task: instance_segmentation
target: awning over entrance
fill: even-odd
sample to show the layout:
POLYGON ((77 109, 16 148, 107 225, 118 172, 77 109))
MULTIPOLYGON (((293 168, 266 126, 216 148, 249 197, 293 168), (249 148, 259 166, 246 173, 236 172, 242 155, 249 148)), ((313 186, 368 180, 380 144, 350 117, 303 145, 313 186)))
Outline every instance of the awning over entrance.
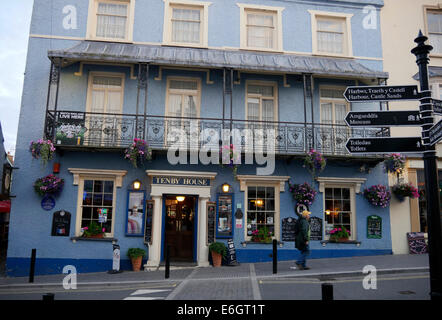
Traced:
POLYGON ((59 50, 48 50, 48 58, 61 58, 72 61, 100 61, 120 63, 148 63, 192 67, 215 68, 232 68, 237 70, 282 72, 283 73, 310 73, 316 75, 325 75, 372 79, 374 78, 383 79, 388 78, 388 73, 370 69, 352 59, 309 56, 291 54, 265 53, 240 50, 230 50, 208 49, 151 45, 88 41, 83 41, 73 47, 59 50))
POLYGON ((0 201, 0 213, 9 213, 10 211, 11 205, 11 201, 9 200, 3 200, 5 201, 0 201))

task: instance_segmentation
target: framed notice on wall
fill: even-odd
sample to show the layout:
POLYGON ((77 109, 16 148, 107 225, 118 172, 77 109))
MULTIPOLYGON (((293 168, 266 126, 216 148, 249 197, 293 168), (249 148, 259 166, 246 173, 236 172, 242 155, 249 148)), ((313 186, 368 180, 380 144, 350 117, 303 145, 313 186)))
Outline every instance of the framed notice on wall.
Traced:
POLYGON ((143 236, 143 227, 144 213, 145 209, 144 206, 145 195, 144 191, 129 191, 128 193, 127 208, 126 213, 127 211, 126 230, 126 236, 143 236))
POLYGON ((144 223, 144 242, 147 246, 147 244, 152 244, 152 238, 153 218, 155 200, 146 200, 145 220, 144 223))
POLYGON ((207 246, 215 241, 216 231, 216 202, 207 202, 206 213, 207 211, 207 242, 206 240, 207 246))
POLYGON ((381 239, 382 237, 382 218, 376 215, 372 215, 367 217, 367 238, 370 239, 381 239))

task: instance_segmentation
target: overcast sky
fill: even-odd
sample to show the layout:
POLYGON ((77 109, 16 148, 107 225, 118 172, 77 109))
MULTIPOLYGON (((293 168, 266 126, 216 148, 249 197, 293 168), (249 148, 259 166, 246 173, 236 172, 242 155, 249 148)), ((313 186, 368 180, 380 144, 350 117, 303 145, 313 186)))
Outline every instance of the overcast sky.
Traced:
POLYGON ((1 68, 0 77, 0 120, 5 141, 4 142, 6 151, 15 152, 15 148, 19 115, 23 85, 26 57, 33 0, 13 0, 11 1, 2 1, 2 8, 0 11, 0 64, 1 68))

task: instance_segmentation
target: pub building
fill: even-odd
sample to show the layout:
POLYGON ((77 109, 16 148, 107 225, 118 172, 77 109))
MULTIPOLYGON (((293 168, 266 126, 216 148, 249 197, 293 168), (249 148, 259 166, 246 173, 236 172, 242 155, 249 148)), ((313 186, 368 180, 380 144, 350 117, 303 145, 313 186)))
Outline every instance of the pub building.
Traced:
MULTIPOLYGON (((109 271, 112 267, 112 244, 120 245, 122 270, 130 270, 130 260, 125 254, 129 248, 144 248, 148 252, 142 263, 145 270, 156 270, 165 260, 165 252, 168 247, 172 264, 188 264, 200 267, 210 267, 209 244, 214 241, 233 243, 238 263, 270 261, 271 242, 256 242, 255 233, 266 230, 269 238, 278 240, 278 260, 295 260, 299 253, 294 247, 293 232, 296 204, 288 183, 309 183, 318 193, 308 209, 312 212, 311 258, 391 254, 390 209, 372 206, 363 195, 363 190, 373 185, 388 185, 388 178, 382 169, 383 154, 352 155, 344 148, 349 137, 381 137, 390 135, 386 128, 352 129, 345 125, 344 118, 349 110, 385 110, 383 103, 352 104, 345 101, 343 94, 347 86, 384 84, 389 74, 382 72, 381 29, 364 29, 362 12, 365 5, 375 6, 374 15, 378 16, 383 4, 381 0, 343 1, 331 4, 326 1, 263 1, 243 2, 219 0, 209 2, 183 0, 127 1, 71 0, 66 11, 61 3, 54 6, 42 0, 34 0, 17 144, 13 191, 7 270, 9 276, 28 275, 31 249, 37 250, 36 274, 61 273, 64 266, 73 264, 79 272, 109 271), (232 140, 241 158, 237 168, 210 162, 201 155, 207 146, 234 129, 251 131, 254 148, 252 157, 245 151, 246 139, 232 140), (33 191, 34 181, 51 173, 65 181, 58 195, 40 195, 33 191), (54 157, 45 166, 29 152, 29 142, 50 138, 56 149, 54 157), (152 158, 133 165, 124 155, 135 138, 145 141, 152 150, 152 158), (315 179, 304 166, 305 155, 313 148, 328 160, 325 168, 315 179), (351 232, 348 240, 339 242, 330 242, 330 230, 343 226, 351 232), (100 237, 90 237, 92 222, 99 226, 100 237), (179 150, 190 150, 179 163, 179 150), (271 166, 274 157, 274 169, 265 174, 258 173, 271 166), (271 129, 274 135, 260 135, 263 129, 271 129), (181 146, 170 154, 178 140, 181 146), (265 152, 273 145, 275 154, 265 152)), ((222 139, 216 150, 230 142, 222 139)))

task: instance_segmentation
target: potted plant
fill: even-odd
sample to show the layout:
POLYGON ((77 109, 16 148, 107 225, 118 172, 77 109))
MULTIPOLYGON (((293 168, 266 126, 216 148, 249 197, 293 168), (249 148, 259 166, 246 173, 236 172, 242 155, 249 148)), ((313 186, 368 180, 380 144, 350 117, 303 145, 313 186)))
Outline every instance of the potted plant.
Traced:
POLYGON ((214 267, 218 267, 221 266, 222 258, 226 256, 227 252, 227 248, 224 243, 220 242, 214 242, 209 245, 209 251, 211 252, 213 264, 214 267))
POLYGON ((146 252, 144 249, 138 248, 129 248, 127 254, 131 260, 133 271, 140 271, 141 266, 143 257, 145 256, 146 252))
POLYGON ((148 147, 147 142, 142 139, 135 138, 132 143, 125 151, 125 159, 128 159, 132 164, 136 169, 137 167, 138 161, 151 160, 152 156, 152 149, 148 147))
POLYGON ((29 150, 31 153, 33 158, 38 159, 40 158, 44 166, 45 165, 46 165, 48 161, 53 159, 56 150, 51 140, 46 140, 40 139, 36 141, 31 141, 29 150))
POLYGON ((289 179, 289 190, 292 194, 294 199, 297 203, 304 204, 307 206, 310 206, 314 200, 317 193, 310 185, 306 182, 302 184, 292 184, 289 179))
POLYGON ((50 174, 46 176, 38 179, 34 182, 34 189, 37 194, 41 196, 49 195, 53 195, 56 196, 60 194, 63 188, 64 184, 64 179, 59 178, 52 174, 50 174))
POLYGON ((97 222, 93 221, 91 221, 89 225, 86 227, 84 227, 82 228, 83 234, 82 236, 88 238, 104 238, 105 228, 100 226, 97 222))
POLYGON ((350 231, 345 228, 346 227, 341 226, 333 229, 328 232, 330 236, 329 240, 333 242, 347 242, 350 236, 350 231))
POLYGON ((364 189, 364 196, 372 205, 377 206, 384 208, 388 206, 391 198, 391 194, 387 187, 383 185, 374 185, 369 188, 364 189))
POLYGON ((397 197, 400 202, 404 201, 404 198, 407 197, 414 198, 418 198, 419 196, 419 192, 417 188, 412 185, 412 183, 403 183, 395 185, 392 188, 392 193, 397 197))

